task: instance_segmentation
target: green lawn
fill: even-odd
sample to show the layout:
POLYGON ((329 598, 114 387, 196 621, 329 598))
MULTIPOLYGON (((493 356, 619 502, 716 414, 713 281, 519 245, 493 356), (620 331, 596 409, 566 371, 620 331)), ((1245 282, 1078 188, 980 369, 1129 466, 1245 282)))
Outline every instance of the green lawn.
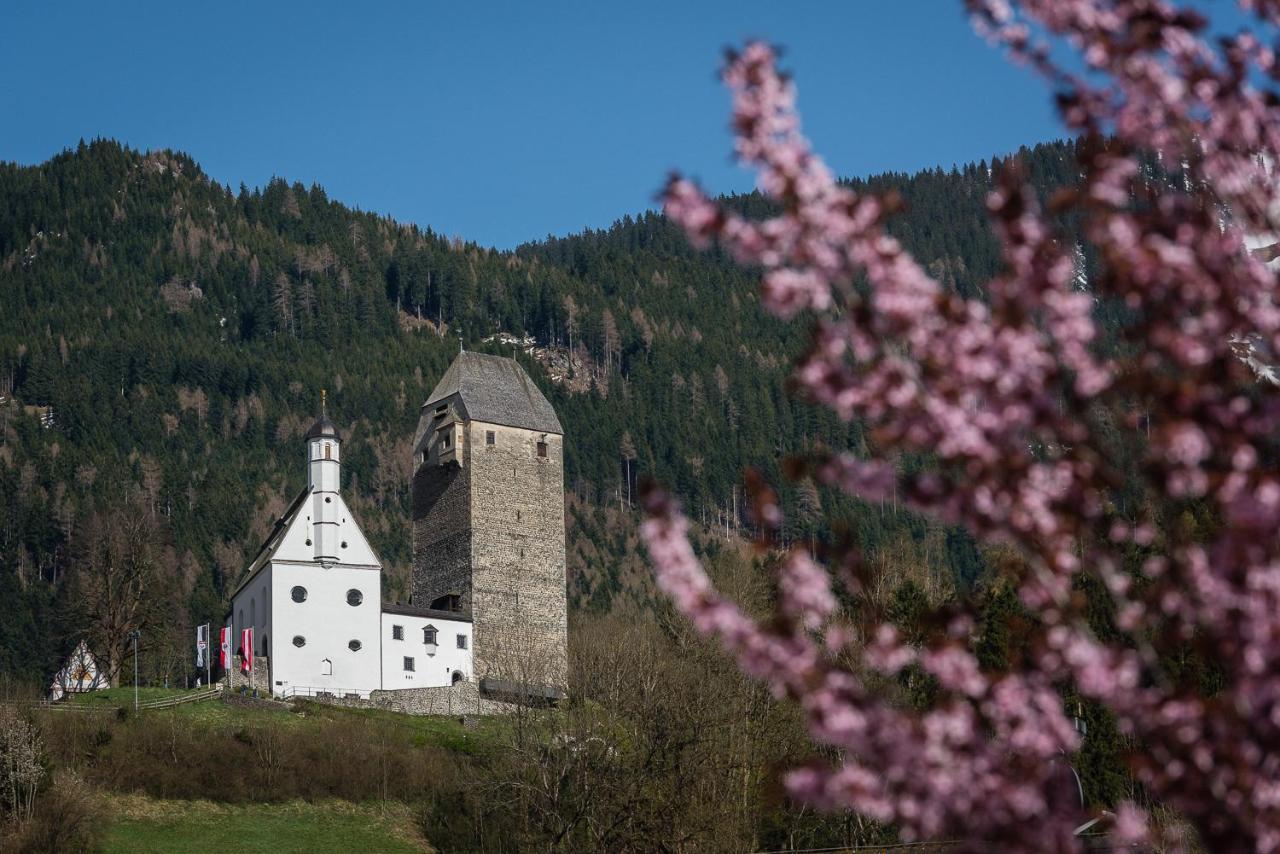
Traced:
POLYGON ((430 850, 415 833, 412 812, 402 806, 362 806, 341 802, 230 806, 207 802, 161 801, 133 796, 112 799, 117 816, 107 828, 103 850, 109 854, 150 854, 215 851, 284 854, 291 851, 318 854, 345 852, 408 854, 430 850))
MULTIPOLYGON (((229 726, 238 726, 247 722, 271 720, 286 726, 304 726, 311 720, 376 720, 392 723, 416 746, 435 745, 457 752, 476 755, 491 747, 503 727, 511 726, 503 716, 477 717, 473 725, 465 727, 458 718, 447 716, 412 716, 385 710, 338 707, 306 700, 298 700, 293 703, 294 711, 269 706, 255 707, 232 706, 216 698, 159 710, 142 710, 138 713, 145 716, 176 716, 196 726, 220 729, 229 726)), ((133 687, 129 686, 71 696, 67 702, 80 706, 105 710, 121 708, 133 712, 133 687)), ((194 693, 183 689, 139 688, 139 700, 143 702, 194 693)))
POLYGON ((309 701, 300 701, 294 705, 311 718, 335 720, 348 719, 379 720, 391 723, 406 733, 415 746, 435 745, 457 752, 475 755, 490 749, 496 742, 496 736, 511 724, 504 716, 487 716, 475 718, 472 726, 465 728, 458 718, 449 716, 428 716, 408 715, 387 710, 340 707, 309 701))
MULTIPOLYGON (((95 706, 125 707, 132 708, 134 701, 134 687, 127 686, 69 695, 66 701, 77 705, 95 706)), ((138 698, 140 702, 171 698, 195 692, 190 690, 154 687, 138 687, 138 698)))

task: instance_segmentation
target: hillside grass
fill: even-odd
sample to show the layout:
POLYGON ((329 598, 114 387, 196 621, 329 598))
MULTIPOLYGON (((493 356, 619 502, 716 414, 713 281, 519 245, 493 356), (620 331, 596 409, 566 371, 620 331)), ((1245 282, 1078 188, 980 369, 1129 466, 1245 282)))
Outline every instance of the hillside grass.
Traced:
MULTIPOLYGON (((135 699, 133 685, 118 687, 68 695, 64 702, 74 705, 92 707, 124 707, 132 709, 135 699)), ((139 686, 138 691, 138 701, 143 702, 174 698, 193 693, 196 689, 149 687, 139 686)))
POLYGON ((511 720, 503 716, 468 717, 470 725, 464 725, 459 717, 445 716, 409 715, 382 709, 366 709, 331 706, 311 701, 299 701, 293 704, 299 715, 311 720, 353 721, 379 721, 392 724, 402 731, 414 747, 433 745, 455 752, 470 755, 480 755, 495 746, 498 736, 511 726, 511 720))
POLYGON ((418 833, 412 810, 399 803, 360 805, 337 800, 315 803, 297 801, 281 804, 226 805, 205 801, 167 801, 133 795, 107 797, 108 812, 112 816, 107 827, 102 850, 108 854, 166 854, 170 852, 225 851, 270 854, 305 852, 312 854, 336 854, 354 851, 408 854, 433 850, 418 833))

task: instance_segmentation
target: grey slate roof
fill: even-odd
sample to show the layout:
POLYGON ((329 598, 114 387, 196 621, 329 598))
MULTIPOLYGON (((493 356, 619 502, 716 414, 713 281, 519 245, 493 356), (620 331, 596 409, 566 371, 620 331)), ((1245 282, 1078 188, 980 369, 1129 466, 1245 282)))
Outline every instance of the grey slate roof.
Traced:
POLYGON ((454 360, 429 397, 423 408, 431 407, 456 394, 468 419, 536 431, 563 435, 563 429, 552 406, 517 361, 510 358, 462 351, 454 360))
POLYGON ((302 510, 305 500, 311 493, 311 489, 307 485, 295 498, 280 518, 276 520, 271 531, 251 562, 241 581, 232 593, 232 600, 257 574, 271 559, 279 548, 284 536, 296 517, 302 510))
POLYGON ((473 622, 470 612, 454 611, 445 611, 437 609, 421 608, 410 605, 383 603, 381 607, 384 613, 400 615, 413 616, 459 622, 473 622))

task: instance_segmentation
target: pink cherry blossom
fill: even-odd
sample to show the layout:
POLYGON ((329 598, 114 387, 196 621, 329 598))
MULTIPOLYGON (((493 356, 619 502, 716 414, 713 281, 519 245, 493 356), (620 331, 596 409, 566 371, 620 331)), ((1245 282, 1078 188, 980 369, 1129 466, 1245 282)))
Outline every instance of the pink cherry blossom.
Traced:
MULTIPOLYGON (((790 794, 825 809, 850 809, 897 827, 904 839, 965 839, 973 850, 1072 850, 1083 815, 1055 771, 1081 743, 1061 698, 1066 686, 1105 706, 1140 748, 1129 760, 1147 794, 1191 823, 1211 850, 1280 851, 1280 487, 1274 442, 1280 417, 1271 353, 1280 353, 1275 273, 1247 248, 1246 236, 1280 234, 1280 105, 1274 51, 1250 31, 1212 42, 1198 13, 1163 0, 965 0, 977 32, 1053 86, 1063 118, 1080 137, 1080 185, 1055 203, 1073 212, 1101 264, 1086 289, 1077 284, 1077 236, 1060 233, 1012 162, 999 169, 987 206, 1005 265, 977 300, 953 295, 883 229, 894 204, 841 186, 801 133, 793 82, 777 70, 774 50, 756 41, 729 58, 723 77, 732 94, 736 153, 781 212, 763 221, 743 220, 676 175, 666 187, 666 212, 698 247, 716 243, 740 263, 760 268, 765 309, 813 325, 812 343, 795 367, 794 384, 805 398, 866 429, 873 456, 823 453, 808 463, 816 481, 871 502, 895 494, 915 510, 1015 550, 1022 564, 1016 593, 1038 616, 1030 653, 1008 673, 985 673, 968 647, 965 614, 918 648, 876 613, 841 615, 832 578, 856 595, 858 552, 832 555, 826 567, 802 552, 788 556, 779 572, 779 619, 759 624, 715 591, 688 544, 688 526, 671 497, 650 491, 644 533, 661 587, 702 633, 720 638, 745 671, 800 705, 815 741, 834 757, 786 773, 790 794), (1223 684, 1212 698, 1182 689, 1162 663, 1193 639, 1223 684), (898 677, 915 667, 937 679, 938 701, 924 711, 905 708, 867 681, 898 677), (1081 574, 1096 576, 1114 601, 1119 640, 1095 637, 1075 585, 1081 574), (1094 308, 1101 299, 1128 308, 1134 319, 1103 347, 1094 308), (1137 477, 1150 499, 1136 510, 1118 507, 1115 488, 1137 477), (933 468, 904 474, 892 462, 907 455, 937 460, 933 468), (1117 456, 1117 432, 1142 455, 1137 473, 1117 456), (1173 502, 1195 499, 1195 519, 1173 502), (1084 65, 1059 60, 1073 50, 1084 65)), ((1112 833, 1119 845, 1151 841, 1145 812, 1122 803, 1112 833)), ((1280 0, 1241 2, 1259 29, 1280 25, 1280 0)), ((755 513, 766 534, 781 525, 777 498, 761 490, 755 513)))

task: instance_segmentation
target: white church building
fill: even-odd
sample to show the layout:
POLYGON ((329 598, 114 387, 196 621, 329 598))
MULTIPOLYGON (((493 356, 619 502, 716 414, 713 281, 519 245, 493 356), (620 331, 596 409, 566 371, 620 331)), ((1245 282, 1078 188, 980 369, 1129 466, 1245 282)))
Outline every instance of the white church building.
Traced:
POLYGON ((232 595, 228 621, 235 654, 241 654, 242 629, 253 629, 256 687, 282 697, 326 694, 367 698, 375 690, 448 686, 473 677, 472 621, 467 613, 381 603, 381 564, 341 495, 341 439, 335 426, 324 413, 305 435, 307 484, 275 526, 232 595))

